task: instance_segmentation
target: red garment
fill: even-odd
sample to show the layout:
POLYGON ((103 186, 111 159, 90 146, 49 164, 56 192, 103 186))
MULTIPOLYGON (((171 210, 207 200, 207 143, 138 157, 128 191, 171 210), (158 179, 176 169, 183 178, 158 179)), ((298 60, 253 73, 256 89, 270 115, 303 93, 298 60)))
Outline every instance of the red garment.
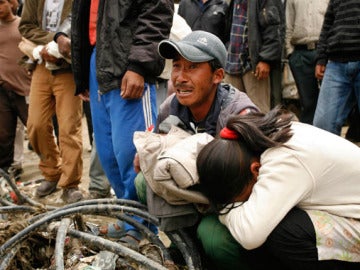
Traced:
POLYGON ((91 0, 90 12, 89 25, 89 40, 91 45, 95 45, 96 43, 96 29, 97 17, 99 2, 99 0, 91 0))

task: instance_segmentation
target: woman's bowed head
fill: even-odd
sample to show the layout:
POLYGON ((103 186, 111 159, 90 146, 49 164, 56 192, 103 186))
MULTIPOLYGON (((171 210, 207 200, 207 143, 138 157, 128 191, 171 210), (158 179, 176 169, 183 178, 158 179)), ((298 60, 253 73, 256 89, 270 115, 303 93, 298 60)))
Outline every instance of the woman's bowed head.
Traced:
MULTIPOLYGON (((255 269, 264 269, 271 264, 276 269, 360 269, 359 237, 360 227, 360 167, 356 161, 360 160, 360 148, 344 138, 308 124, 298 122, 293 114, 277 106, 267 114, 254 113, 229 117, 224 128, 217 137, 203 147, 197 158, 197 167, 201 190, 207 197, 218 215, 210 215, 202 220, 197 232, 204 249, 214 254, 228 247, 229 251, 220 259, 225 263, 230 258, 234 263, 244 257, 230 254, 237 254, 233 247, 253 250, 251 264, 255 264, 255 269), (209 239, 209 232, 214 229, 213 235, 225 235, 217 240, 209 239), (219 226, 219 222, 227 227, 219 226), (259 259, 263 256, 267 259, 259 259)), ((240 265, 226 269, 241 269, 240 265)))
POLYGON ((237 205, 236 202, 243 202, 248 199, 257 180, 260 167, 260 155, 269 148, 280 146, 285 143, 292 137, 291 126, 291 122, 294 118, 294 114, 278 106, 266 114, 255 112, 245 115, 235 115, 229 117, 226 127, 220 132, 219 136, 204 147, 199 154, 197 160, 197 168, 200 179, 200 185, 201 189, 208 198, 216 211, 219 211, 229 204, 233 204, 228 210, 229 211, 237 205))

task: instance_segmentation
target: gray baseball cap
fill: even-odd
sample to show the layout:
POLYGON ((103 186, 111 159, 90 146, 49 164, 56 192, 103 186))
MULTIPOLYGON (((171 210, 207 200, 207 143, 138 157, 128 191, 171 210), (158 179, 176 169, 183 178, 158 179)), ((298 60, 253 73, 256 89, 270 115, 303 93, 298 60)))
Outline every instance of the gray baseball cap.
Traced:
POLYGON ((158 51, 161 56, 166 59, 174 59, 177 54, 179 54, 183 57, 189 61, 194 62, 206 62, 215 59, 217 59, 223 68, 225 65, 227 52, 225 47, 222 41, 215 35, 211 33, 204 31, 197 30, 192 32, 179 41, 165 40, 161 41, 158 47, 158 51))

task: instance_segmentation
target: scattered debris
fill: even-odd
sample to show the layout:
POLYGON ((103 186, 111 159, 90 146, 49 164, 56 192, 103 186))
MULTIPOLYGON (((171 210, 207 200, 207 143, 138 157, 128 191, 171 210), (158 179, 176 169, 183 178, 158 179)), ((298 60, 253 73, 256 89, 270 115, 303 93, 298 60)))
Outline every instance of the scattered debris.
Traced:
POLYGON ((134 201, 118 199, 102 199, 86 200, 71 204, 65 205, 58 201, 51 205, 44 204, 33 198, 34 187, 38 184, 35 180, 28 183, 18 183, 4 171, 0 169, 0 270, 12 270, 19 269, 26 270, 41 269, 54 270, 117 270, 122 269, 131 270, 135 269, 144 270, 152 269, 191 270, 202 270, 200 257, 196 248, 190 237, 182 230, 171 232, 167 236, 176 247, 182 256, 181 260, 173 259, 169 244, 165 245, 158 235, 132 217, 137 216, 145 220, 150 224, 158 225, 158 219, 148 213, 146 206, 134 201), (136 227, 142 234, 144 238, 136 249, 131 249, 119 241, 98 235, 99 227, 105 221, 112 221, 120 219, 136 227))

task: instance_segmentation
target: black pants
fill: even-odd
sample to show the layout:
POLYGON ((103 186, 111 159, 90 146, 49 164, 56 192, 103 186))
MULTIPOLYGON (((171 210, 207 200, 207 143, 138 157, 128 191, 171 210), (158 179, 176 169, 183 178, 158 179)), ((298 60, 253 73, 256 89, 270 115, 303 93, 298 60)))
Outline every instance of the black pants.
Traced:
POLYGON ((290 211, 270 235, 264 245, 253 253, 251 256, 253 257, 252 262, 254 269, 268 269, 271 263, 277 270, 281 269, 302 270, 335 270, 360 269, 360 263, 351 263, 343 261, 332 260, 324 261, 319 261, 316 245, 316 235, 314 227, 310 218, 306 212, 297 208, 290 211), (263 260, 259 260, 262 256, 263 260))
POLYGON ((21 96, 10 90, 6 90, 0 86, 0 168, 7 169, 12 164, 14 155, 14 143, 16 134, 17 118, 19 117, 23 124, 26 126, 28 115, 28 105, 24 96, 21 96))
POLYGON ((300 50, 295 49, 290 58, 289 59, 289 63, 293 76, 295 80, 299 95, 300 99, 301 110, 300 117, 300 121, 305 123, 312 124, 317 103, 319 92, 319 86, 318 81, 315 76, 315 69, 316 63, 315 61, 316 51, 300 50))

